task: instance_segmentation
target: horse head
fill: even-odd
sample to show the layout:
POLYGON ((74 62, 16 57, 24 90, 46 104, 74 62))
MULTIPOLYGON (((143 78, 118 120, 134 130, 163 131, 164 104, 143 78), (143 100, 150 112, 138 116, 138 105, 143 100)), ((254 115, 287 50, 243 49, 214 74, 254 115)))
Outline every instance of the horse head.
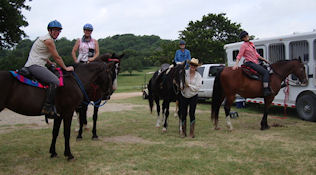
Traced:
POLYGON ((174 70, 170 71, 172 78, 173 86, 177 88, 175 89, 174 89, 176 94, 180 92, 184 87, 185 81, 185 72, 186 60, 185 62, 178 64, 176 64, 172 69, 174 70))
POLYGON ((305 85, 303 84, 307 84, 308 81, 306 75, 305 67, 301 59, 302 58, 296 59, 293 60, 294 64, 293 66, 295 67, 291 70, 293 70, 293 74, 298 77, 298 78, 301 83, 301 84, 305 85))
POLYGON ((124 54, 120 55, 119 56, 114 53, 112 54, 108 53, 101 55, 97 58, 96 57, 96 61, 103 62, 107 63, 106 64, 106 74, 108 81, 112 82, 110 87, 108 83, 108 89, 107 93, 104 94, 103 97, 104 100, 111 98, 110 97, 117 88, 117 80, 118 74, 120 71, 120 62, 124 54))

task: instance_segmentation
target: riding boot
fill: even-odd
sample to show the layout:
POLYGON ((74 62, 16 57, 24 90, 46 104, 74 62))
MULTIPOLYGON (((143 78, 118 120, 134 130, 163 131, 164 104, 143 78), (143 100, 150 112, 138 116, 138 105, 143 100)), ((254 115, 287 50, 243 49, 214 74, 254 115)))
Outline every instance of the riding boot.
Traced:
POLYGON ((194 138, 195 137, 194 133, 195 127, 195 122, 194 122, 190 124, 190 138, 194 138))
POLYGON ((183 138, 187 136, 186 131, 186 119, 183 123, 182 121, 182 130, 181 137, 183 138))
POLYGON ((53 119, 55 119, 57 115, 58 116, 54 103, 55 103, 55 94, 57 86, 55 84, 51 83, 48 88, 45 101, 43 106, 42 109, 41 113, 45 115, 45 117, 53 119))
POLYGON ((272 93, 271 89, 269 88, 271 87, 265 87, 267 88, 263 88, 263 96, 266 97, 271 95, 272 93))

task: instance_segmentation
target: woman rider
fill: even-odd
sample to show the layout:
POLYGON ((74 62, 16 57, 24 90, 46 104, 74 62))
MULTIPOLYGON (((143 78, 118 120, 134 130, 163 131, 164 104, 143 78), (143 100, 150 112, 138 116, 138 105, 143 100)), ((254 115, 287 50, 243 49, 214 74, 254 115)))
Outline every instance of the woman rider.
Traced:
POLYGON ((253 69, 259 73, 263 76, 263 96, 268 96, 272 94, 271 90, 269 86, 270 77, 269 75, 269 71, 264 68, 260 65, 259 64, 259 59, 269 63, 269 61, 268 61, 257 53, 256 49, 253 43, 249 41, 250 38, 247 32, 246 31, 242 31, 239 36, 241 40, 245 41, 244 42, 241 46, 238 54, 236 58, 236 63, 233 67, 232 69, 234 70, 238 69, 238 64, 241 58, 244 57, 245 59, 245 63, 243 64, 253 69))
POLYGON ((99 56, 99 48, 98 41, 92 38, 91 35, 91 34, 93 30, 93 26, 90 24, 85 24, 83 27, 84 34, 82 38, 77 40, 73 48, 72 52, 72 56, 75 62, 78 63, 80 62, 85 63, 90 62, 95 60, 95 58, 99 56), (79 47, 79 54, 77 59, 76 54, 76 53, 78 49, 79 47))
POLYGON ((61 23, 56 20, 49 22, 48 27, 47 25, 48 34, 40 37, 36 40, 32 46, 28 59, 25 65, 29 70, 34 77, 41 81, 49 84, 49 90, 48 88, 46 99, 42 108, 41 113, 46 115, 46 117, 51 118, 55 118, 57 115, 56 109, 54 104, 55 92, 56 89, 59 84, 59 80, 57 76, 45 67, 45 64, 51 65, 56 63, 51 62, 49 59, 51 56, 59 66, 63 69, 67 71, 72 71, 75 69, 71 66, 67 67, 64 63, 62 58, 58 55, 54 41, 59 35, 62 29, 61 23))
POLYGON ((193 138, 195 137, 194 133, 195 127, 195 113, 198 97, 198 92, 202 85, 202 79, 201 74, 197 72, 197 68, 200 64, 198 59, 192 58, 192 60, 188 62, 190 66, 189 70, 185 70, 185 86, 181 93, 179 103, 180 101, 180 106, 182 126, 182 130, 181 137, 185 137, 186 135, 186 120, 188 108, 189 106, 190 126, 190 137, 193 138))

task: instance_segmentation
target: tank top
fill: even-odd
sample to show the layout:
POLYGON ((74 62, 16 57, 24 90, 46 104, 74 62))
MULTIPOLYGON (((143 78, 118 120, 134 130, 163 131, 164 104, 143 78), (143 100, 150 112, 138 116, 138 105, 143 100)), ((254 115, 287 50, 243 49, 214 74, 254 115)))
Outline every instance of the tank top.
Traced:
POLYGON ((47 35, 40 37, 36 40, 32 46, 31 51, 30 51, 28 59, 25 65, 25 67, 28 67, 32 65, 38 65, 44 67, 47 62, 47 61, 51 56, 52 55, 49 51, 47 47, 44 43, 45 40, 50 39, 54 40, 53 39, 50 35, 51 34, 47 34, 47 35))
POLYGON ((92 37, 89 42, 83 42, 82 39, 79 39, 80 43, 79 44, 79 50, 78 61, 82 61, 87 62, 89 57, 88 56, 89 49, 95 49, 95 41, 92 37))

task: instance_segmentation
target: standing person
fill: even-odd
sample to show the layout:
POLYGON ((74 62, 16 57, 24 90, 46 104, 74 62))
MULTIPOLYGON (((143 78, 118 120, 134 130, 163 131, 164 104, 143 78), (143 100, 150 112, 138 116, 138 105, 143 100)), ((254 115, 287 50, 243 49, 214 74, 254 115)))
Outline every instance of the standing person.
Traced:
POLYGON ((83 63, 87 63, 95 60, 95 58, 99 56, 99 48, 98 41, 94 39, 93 39, 91 35, 93 30, 93 26, 90 24, 86 24, 83 26, 83 30, 84 34, 82 38, 77 39, 72 51, 72 56, 74 60, 74 62, 79 63, 79 62, 83 63), (76 53, 79 48, 79 54, 77 58, 76 53))
MULTIPOLYGON (((176 64, 178 64, 184 62, 186 59, 188 63, 191 59, 190 51, 189 50, 185 48, 186 42, 182 40, 180 40, 179 45, 180 49, 177 50, 175 54, 174 60, 176 64)), ((187 62, 186 69, 190 68, 189 67, 188 64, 187 62)))
POLYGON ((259 64, 259 59, 269 63, 266 59, 259 55, 253 43, 249 41, 251 39, 246 31, 242 31, 239 36, 241 40, 245 41, 244 42, 241 46, 238 54, 236 58, 236 63, 233 67, 232 69, 234 70, 238 69, 238 64, 241 58, 243 57, 245 58, 245 62, 244 64, 249 67, 250 67, 259 73, 263 76, 263 96, 270 96, 272 93, 270 88, 269 85, 270 78, 269 71, 264 68, 260 65, 259 64))
POLYGON ((47 91, 47 95, 41 113, 46 115, 46 117, 51 118, 55 118, 57 115, 56 109, 54 104, 55 94, 56 89, 60 82, 57 76, 45 67, 45 64, 51 65, 56 63, 51 62, 49 59, 51 56, 59 66, 63 69, 67 71, 73 71, 74 69, 72 66, 66 67, 62 59, 57 52, 54 40, 58 37, 62 29, 61 23, 56 20, 49 22, 47 27, 48 33, 44 36, 39 37, 34 43, 30 51, 28 59, 25 65, 31 73, 35 77, 39 80, 49 84, 49 88, 47 91))
POLYGON ((186 137, 186 120, 188 108, 189 106, 190 126, 190 137, 193 138, 195 137, 194 133, 195 127, 195 113, 198 97, 198 92, 202 85, 202 79, 201 74, 197 72, 197 68, 200 64, 198 59, 193 58, 191 59, 193 60, 189 61, 190 69, 185 71, 185 86, 183 90, 181 91, 180 100, 180 108, 181 112, 182 130, 181 137, 186 137))

